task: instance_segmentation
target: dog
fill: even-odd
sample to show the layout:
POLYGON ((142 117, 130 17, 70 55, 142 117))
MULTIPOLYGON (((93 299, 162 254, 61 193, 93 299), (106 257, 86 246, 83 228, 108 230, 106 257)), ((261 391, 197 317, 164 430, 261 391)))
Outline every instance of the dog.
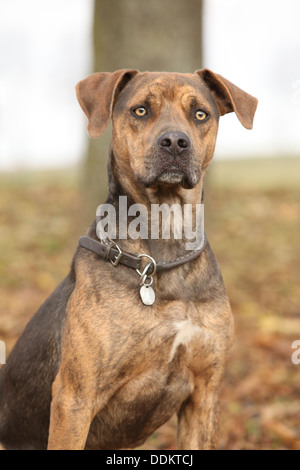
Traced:
MULTIPOLYGON (((32 318, 0 372, 0 441, 7 449, 92 450, 134 448, 141 445, 155 430, 177 413, 178 419, 177 445, 180 450, 214 449, 218 447, 219 423, 219 392, 233 337, 234 327, 231 309, 221 272, 206 236, 199 248, 187 252, 183 239, 172 238, 133 238, 99 239, 96 220, 79 243, 68 275, 32 318)), ((111 73, 96 73, 81 81, 76 88, 78 100, 88 119, 88 131, 92 138, 100 137, 112 118, 113 128, 108 167, 109 189, 106 203, 113 206, 118 216, 120 196, 127 196, 127 205, 140 204, 150 211, 153 204, 178 204, 181 208, 189 204, 194 208, 201 202, 204 177, 214 152, 220 116, 234 111, 244 127, 251 129, 258 100, 219 75, 205 68, 192 74, 122 70, 111 73)))

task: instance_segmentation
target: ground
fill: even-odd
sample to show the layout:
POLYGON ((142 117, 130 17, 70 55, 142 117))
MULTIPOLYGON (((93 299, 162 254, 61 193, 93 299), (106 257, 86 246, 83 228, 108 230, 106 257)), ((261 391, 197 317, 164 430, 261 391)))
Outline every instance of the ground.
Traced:
MULTIPOLYGON (((292 343, 300 338, 300 260, 299 243, 300 221, 300 159, 280 159, 215 162, 208 175, 205 196, 205 224, 208 237, 222 269, 232 306, 236 327, 236 336, 221 393, 222 414, 220 449, 300 449, 300 365, 292 363, 292 343)), ((5 341, 8 354, 28 320, 67 272, 79 236, 86 232, 85 212, 79 182, 79 171, 63 171, 43 173, 0 174, 0 340, 5 341)), ((176 449, 176 417, 158 430, 141 449, 176 449)))

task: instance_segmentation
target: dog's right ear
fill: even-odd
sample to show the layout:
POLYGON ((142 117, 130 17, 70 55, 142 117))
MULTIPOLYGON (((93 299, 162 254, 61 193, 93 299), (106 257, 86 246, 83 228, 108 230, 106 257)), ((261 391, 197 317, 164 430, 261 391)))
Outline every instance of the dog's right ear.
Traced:
POLYGON ((113 73, 103 72, 105 73, 95 73, 78 83, 76 87, 76 93, 79 103, 89 120, 88 127, 89 135, 94 138, 99 137, 106 129, 111 119, 114 103, 118 95, 132 77, 139 72, 135 70, 119 70, 113 73))

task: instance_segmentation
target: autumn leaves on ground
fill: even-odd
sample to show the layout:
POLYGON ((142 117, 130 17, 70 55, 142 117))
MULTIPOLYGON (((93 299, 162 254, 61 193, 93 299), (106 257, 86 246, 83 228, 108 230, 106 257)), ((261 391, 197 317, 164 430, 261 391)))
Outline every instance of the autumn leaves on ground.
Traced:
MULTIPOLYGON (((219 261, 228 290, 236 322, 236 338, 227 369, 224 385, 221 392, 222 415, 220 449, 300 449, 300 365, 292 363, 292 343, 300 338, 300 254, 299 250, 300 216, 300 159, 276 160, 233 162, 215 162, 208 176, 205 203, 206 230, 211 244, 219 261)), ((84 210, 76 171, 57 171, 42 174, 0 175, 0 340, 5 341, 8 354, 28 320, 67 272, 79 236, 85 233, 84 210)), ((176 449, 176 417, 160 429, 143 445, 141 449, 176 449)))

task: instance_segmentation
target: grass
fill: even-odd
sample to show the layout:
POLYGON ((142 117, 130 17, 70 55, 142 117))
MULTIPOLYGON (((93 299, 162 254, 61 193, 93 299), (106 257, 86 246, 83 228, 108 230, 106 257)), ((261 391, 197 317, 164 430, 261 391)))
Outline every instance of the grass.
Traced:
MULTIPOLYGON (((229 362, 221 395, 222 411, 222 429, 220 445, 222 449, 300 449, 300 365, 291 364, 292 342, 300 339, 300 280, 299 276, 300 190, 300 158, 215 161, 209 172, 205 196, 206 231, 220 264, 230 297, 236 324, 236 338, 229 362)), ((5 341, 9 352, 25 325, 36 309, 68 271, 78 237, 85 232, 82 201, 79 185, 78 171, 74 169, 51 172, 8 174, 0 174, 0 339, 5 341)), ((142 448, 147 449, 175 448, 176 422, 174 418, 150 438, 142 448)))
POLYGON ((267 190, 288 188, 297 190, 300 185, 300 158, 289 157, 283 158, 267 158, 259 159, 254 157, 249 159, 219 160, 213 161, 209 171, 209 176, 213 181, 214 186, 222 188, 227 188, 257 190, 267 190))

